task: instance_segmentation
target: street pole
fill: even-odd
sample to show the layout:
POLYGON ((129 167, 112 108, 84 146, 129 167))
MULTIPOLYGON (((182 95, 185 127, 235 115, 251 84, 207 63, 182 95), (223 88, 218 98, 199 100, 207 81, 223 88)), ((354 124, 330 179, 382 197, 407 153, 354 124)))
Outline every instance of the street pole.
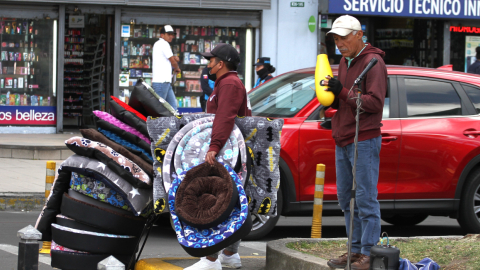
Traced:
POLYGON ((19 247, 18 252, 18 270, 38 270, 38 264, 39 258, 38 247, 39 245, 38 240, 41 240, 42 234, 32 226, 28 224, 28 226, 22 229, 17 232, 17 236, 20 237, 19 247))

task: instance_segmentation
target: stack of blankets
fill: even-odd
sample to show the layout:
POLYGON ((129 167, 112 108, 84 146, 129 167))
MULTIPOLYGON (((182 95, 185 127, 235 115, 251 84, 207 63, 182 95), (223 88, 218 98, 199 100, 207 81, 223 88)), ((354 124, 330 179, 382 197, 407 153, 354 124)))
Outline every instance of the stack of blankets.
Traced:
POLYGON ((154 174, 150 140, 146 123, 147 116, 161 117, 177 115, 170 105, 156 95, 151 87, 141 82, 135 86, 128 105, 112 96, 110 102, 111 114, 100 111, 93 111, 97 118, 97 129, 88 129, 80 130, 83 137, 73 137, 65 141, 67 147, 75 153, 67 159, 59 166, 58 173, 35 227, 42 233, 42 241, 51 241, 51 267, 63 269, 97 269, 98 262, 112 255, 126 265, 130 263, 137 250, 138 244, 149 215, 153 213, 153 184, 154 174))

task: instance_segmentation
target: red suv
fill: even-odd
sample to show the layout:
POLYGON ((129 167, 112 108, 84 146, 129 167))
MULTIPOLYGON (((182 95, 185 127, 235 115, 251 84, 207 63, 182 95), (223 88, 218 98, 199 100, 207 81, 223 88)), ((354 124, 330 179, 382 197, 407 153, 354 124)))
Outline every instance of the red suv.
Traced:
MULTIPOLYGON (((378 189, 383 220, 394 225, 414 225, 420 223, 430 215, 455 217, 465 232, 480 234, 480 76, 438 69, 397 66, 388 66, 388 89, 383 112, 382 143, 378 189)), ((326 164, 323 215, 342 215, 336 196, 335 147, 328 124, 335 111, 319 104, 314 89, 314 67, 283 74, 252 90, 249 94, 253 116, 285 118, 281 140, 282 147, 280 160, 281 182, 279 193, 279 208, 283 216, 312 216, 316 164, 326 164)), ((269 219, 262 216, 254 216, 254 227, 247 239, 259 239, 271 231, 278 221, 278 217, 269 219)), ((331 66, 335 76, 339 66, 331 66)))

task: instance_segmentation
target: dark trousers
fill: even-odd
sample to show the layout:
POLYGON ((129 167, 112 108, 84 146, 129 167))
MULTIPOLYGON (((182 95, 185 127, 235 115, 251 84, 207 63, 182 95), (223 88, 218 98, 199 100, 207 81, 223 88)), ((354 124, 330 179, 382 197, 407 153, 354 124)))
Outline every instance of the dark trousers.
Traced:
POLYGON ((203 112, 206 112, 206 103, 205 94, 202 94, 202 96, 200 98, 201 107, 203 112))

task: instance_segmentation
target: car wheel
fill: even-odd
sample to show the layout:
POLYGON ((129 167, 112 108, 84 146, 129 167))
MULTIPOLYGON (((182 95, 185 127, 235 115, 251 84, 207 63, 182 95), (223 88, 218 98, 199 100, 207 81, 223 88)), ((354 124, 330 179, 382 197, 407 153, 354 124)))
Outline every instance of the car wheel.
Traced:
POLYGON ((458 221, 462 229, 467 233, 480 233, 480 170, 476 170, 468 179, 468 181, 463 191, 460 205, 458 221))
POLYGON ((280 217, 283 204, 283 198, 280 188, 277 194, 277 217, 270 217, 262 215, 254 214, 251 215, 253 224, 251 232, 245 237, 241 240, 257 240, 262 238, 272 231, 276 225, 280 217))
POLYGON ((428 216, 429 215, 419 214, 396 214, 392 216, 382 217, 382 220, 395 226, 413 226, 418 224, 424 221, 428 216))

